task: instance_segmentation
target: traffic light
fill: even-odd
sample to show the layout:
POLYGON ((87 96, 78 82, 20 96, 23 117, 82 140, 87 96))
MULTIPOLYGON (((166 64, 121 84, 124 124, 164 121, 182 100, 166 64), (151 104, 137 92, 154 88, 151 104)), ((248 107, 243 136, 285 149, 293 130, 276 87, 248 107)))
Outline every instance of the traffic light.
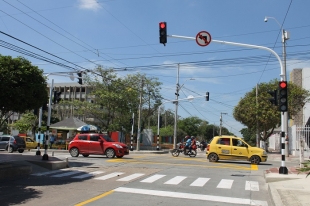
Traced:
POLYGON ((274 90, 272 91, 268 91, 268 93, 273 97, 269 98, 269 100, 272 104, 277 106, 278 104, 278 90, 274 90))
POLYGON ((162 116, 160 116, 159 119, 159 127, 162 128, 162 116))
POLYGON ((160 22, 159 25, 159 35, 160 35, 159 37, 160 43, 164 44, 164 47, 167 42, 167 23, 165 22, 160 22))
POLYGON ((206 101, 209 101, 209 92, 206 92, 206 101))
POLYGON ((130 119, 130 124, 133 125, 133 118, 130 119))
POLYGON ((83 84, 82 81, 82 72, 79 72, 77 73, 78 77, 78 82, 81 86, 83 84))
POLYGON ((285 81, 280 81, 279 84, 279 109, 281 112, 285 112, 288 111, 288 97, 287 82, 285 81))
POLYGON ((54 94, 53 103, 55 104, 59 103, 60 100, 61 102, 61 96, 60 98, 61 92, 55 91, 54 90, 54 94))
POLYGON ((42 111, 48 111, 48 103, 46 103, 42 105, 42 111))

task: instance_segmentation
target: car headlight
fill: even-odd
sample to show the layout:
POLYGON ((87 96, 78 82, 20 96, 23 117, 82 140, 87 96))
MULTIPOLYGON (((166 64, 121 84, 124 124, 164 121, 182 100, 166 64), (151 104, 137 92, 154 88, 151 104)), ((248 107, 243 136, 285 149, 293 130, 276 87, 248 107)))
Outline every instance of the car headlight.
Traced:
POLYGON ((263 154, 263 155, 267 155, 267 153, 264 149, 263 154))
POLYGON ((121 145, 117 144, 112 144, 116 147, 119 148, 123 148, 121 145))

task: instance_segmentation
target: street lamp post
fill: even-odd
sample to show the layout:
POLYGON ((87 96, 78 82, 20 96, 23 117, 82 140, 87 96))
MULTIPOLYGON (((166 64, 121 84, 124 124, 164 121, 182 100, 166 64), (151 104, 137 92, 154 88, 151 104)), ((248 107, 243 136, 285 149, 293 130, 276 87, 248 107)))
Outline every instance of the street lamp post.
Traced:
POLYGON ((222 114, 223 114, 227 115, 227 113, 222 113, 221 111, 220 122, 220 135, 219 133, 220 137, 222 135, 221 130, 222 132, 222 114))
MULTIPOLYGON (((276 18, 272 17, 270 17, 266 16, 264 20, 266 22, 269 20, 267 19, 272 19, 276 21, 276 22, 279 26, 281 30, 281 40, 282 44, 283 60, 283 67, 284 73, 283 80, 286 81, 287 81, 286 66, 286 40, 290 39, 289 38, 289 32, 285 31, 282 26, 277 20, 276 18)), ((284 127, 285 137, 287 137, 288 131, 288 114, 287 111, 284 115, 284 123, 283 121, 284 127)), ((289 156, 288 140, 289 139, 285 138, 285 150, 286 156, 289 156)))

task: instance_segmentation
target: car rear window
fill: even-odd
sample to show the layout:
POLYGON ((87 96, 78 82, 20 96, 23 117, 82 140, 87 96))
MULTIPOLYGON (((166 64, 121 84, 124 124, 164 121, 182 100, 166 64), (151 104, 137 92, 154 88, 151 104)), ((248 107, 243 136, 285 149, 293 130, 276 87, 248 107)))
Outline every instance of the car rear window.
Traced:
POLYGON ((9 138, 11 137, 3 137, 2 136, 1 141, 9 141, 9 138))
POLYGON ((230 145, 230 138, 219 138, 217 144, 226 145, 230 145))
POLYGON ((87 140, 87 135, 79 135, 78 138, 80 140, 87 140))
POLYGON ((24 141, 24 139, 18 136, 14 136, 14 140, 15 138, 16 142, 21 143, 25 142, 24 141))

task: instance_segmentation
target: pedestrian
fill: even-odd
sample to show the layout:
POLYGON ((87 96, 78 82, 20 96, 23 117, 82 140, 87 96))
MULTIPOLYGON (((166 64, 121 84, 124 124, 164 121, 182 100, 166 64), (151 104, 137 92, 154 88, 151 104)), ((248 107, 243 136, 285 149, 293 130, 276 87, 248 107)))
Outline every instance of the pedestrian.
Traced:
POLYGON ((52 146, 56 140, 55 136, 53 135, 52 134, 49 141, 50 143, 50 149, 52 149, 52 146))

